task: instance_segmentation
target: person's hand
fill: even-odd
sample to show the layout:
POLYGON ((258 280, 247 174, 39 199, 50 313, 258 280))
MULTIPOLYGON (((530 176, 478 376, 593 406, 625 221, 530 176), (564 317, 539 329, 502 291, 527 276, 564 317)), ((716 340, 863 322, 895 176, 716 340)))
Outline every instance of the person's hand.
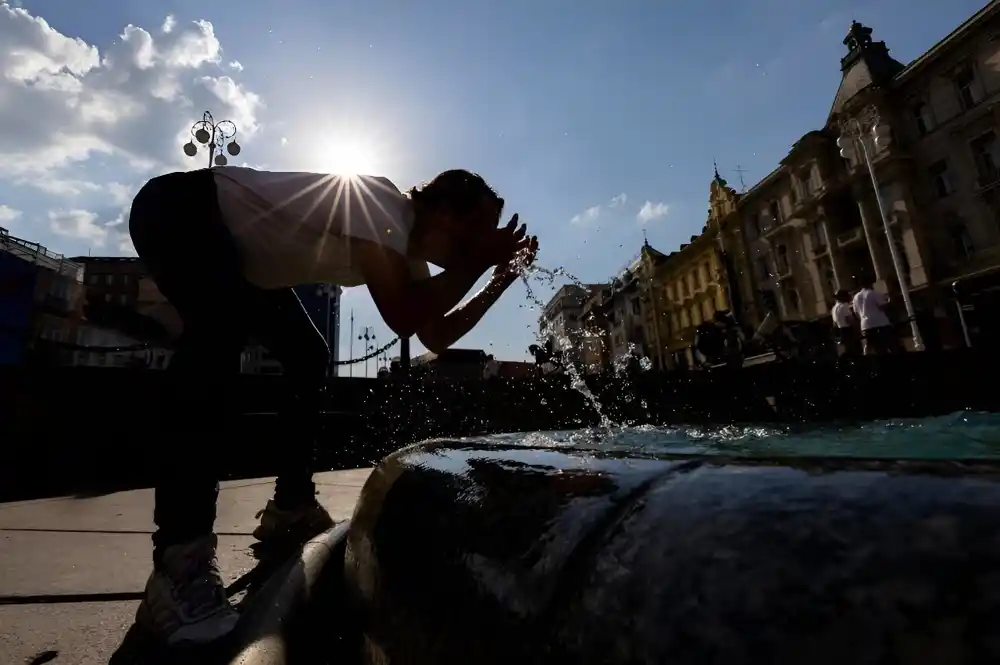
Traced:
POLYGON ((504 286, 509 286, 534 262, 538 249, 538 241, 536 236, 523 237, 518 244, 517 248, 506 262, 497 265, 493 273, 492 280, 504 286))
POLYGON ((502 227, 489 229, 479 233, 473 247, 469 248, 468 260, 481 267, 499 266, 507 263, 520 248, 525 239, 527 231, 526 225, 518 225, 519 216, 515 213, 506 225, 502 227))

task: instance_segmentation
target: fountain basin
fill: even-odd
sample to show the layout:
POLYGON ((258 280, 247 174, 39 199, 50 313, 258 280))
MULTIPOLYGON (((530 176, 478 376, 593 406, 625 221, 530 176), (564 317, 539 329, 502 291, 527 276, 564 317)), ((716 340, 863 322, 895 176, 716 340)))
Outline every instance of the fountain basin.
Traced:
POLYGON ((1000 658, 1000 638, 994 637, 1000 604, 1000 467, 994 462, 795 458, 766 459, 648 455, 449 441, 432 441, 405 449, 385 459, 367 481, 352 521, 344 557, 344 598, 357 624, 362 662, 375 664, 592 663, 959 663, 1000 658))

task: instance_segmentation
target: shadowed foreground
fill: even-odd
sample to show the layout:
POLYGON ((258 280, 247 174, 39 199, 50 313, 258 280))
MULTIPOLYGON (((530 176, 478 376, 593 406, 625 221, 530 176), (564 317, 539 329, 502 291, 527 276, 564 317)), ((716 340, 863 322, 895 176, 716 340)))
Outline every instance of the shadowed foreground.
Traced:
POLYGON ((1000 638, 995 637, 1000 603, 1000 467, 992 463, 819 460, 634 459, 584 452, 432 442, 402 450, 379 465, 365 486, 349 532, 345 568, 348 593, 361 623, 363 661, 369 663, 748 663, 939 663, 995 662, 1000 656, 1000 638))

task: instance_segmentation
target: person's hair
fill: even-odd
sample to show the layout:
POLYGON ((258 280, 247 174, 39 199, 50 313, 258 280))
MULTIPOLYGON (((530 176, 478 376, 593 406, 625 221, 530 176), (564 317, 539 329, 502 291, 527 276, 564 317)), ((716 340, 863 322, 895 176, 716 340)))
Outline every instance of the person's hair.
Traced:
POLYGON ((430 181, 408 191, 411 200, 429 210, 445 210, 453 214, 460 215, 470 213, 480 205, 485 197, 503 201, 480 175, 461 169, 455 169, 442 172, 430 181))
POLYGON ((835 296, 836 302, 846 302, 850 300, 850 294, 847 290, 841 289, 836 292, 835 296))

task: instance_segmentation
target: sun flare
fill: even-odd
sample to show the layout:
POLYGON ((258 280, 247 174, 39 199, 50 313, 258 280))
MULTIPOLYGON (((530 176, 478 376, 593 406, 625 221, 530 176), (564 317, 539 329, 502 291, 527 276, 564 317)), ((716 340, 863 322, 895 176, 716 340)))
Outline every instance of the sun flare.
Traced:
POLYGON ((376 151, 368 144, 363 141, 356 140, 338 140, 321 143, 312 161, 316 162, 316 167, 322 172, 338 175, 379 175, 379 164, 376 151))

